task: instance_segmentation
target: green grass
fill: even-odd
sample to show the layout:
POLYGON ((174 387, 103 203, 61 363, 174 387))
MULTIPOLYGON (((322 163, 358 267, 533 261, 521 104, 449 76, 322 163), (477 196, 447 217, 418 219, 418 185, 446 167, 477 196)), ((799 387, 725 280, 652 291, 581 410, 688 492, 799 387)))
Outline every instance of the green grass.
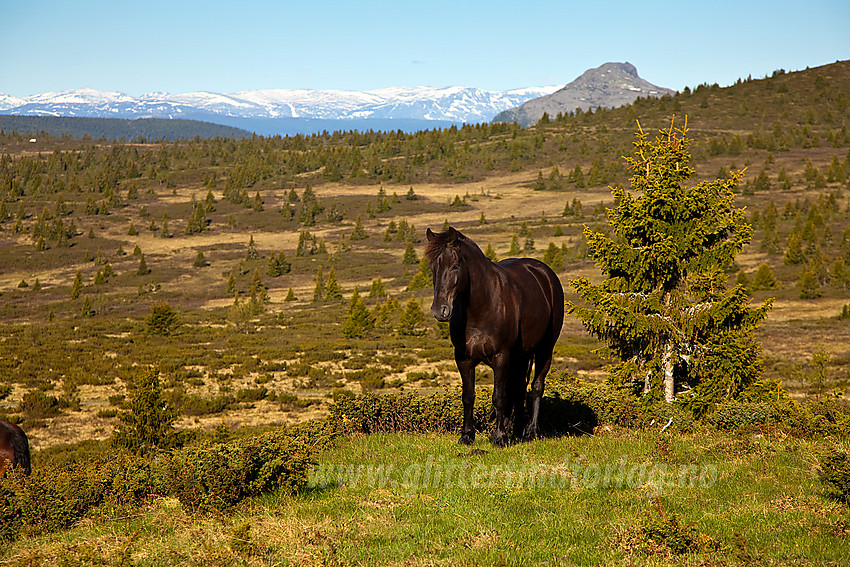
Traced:
POLYGON ((832 499, 816 477, 817 446, 808 441, 764 435, 730 435, 707 430, 686 437, 647 432, 616 430, 590 437, 563 437, 495 449, 483 438, 470 448, 458 445, 454 436, 431 434, 394 434, 357 436, 343 440, 321 455, 314 471, 331 471, 328 482, 320 482, 295 497, 268 494, 244 505, 232 516, 196 516, 169 499, 125 517, 88 520, 70 531, 15 543, 2 560, 6 564, 119 563, 145 565, 174 565, 201 562, 208 565, 431 565, 435 564, 494 565, 695 564, 838 565, 850 555, 850 508, 832 499))

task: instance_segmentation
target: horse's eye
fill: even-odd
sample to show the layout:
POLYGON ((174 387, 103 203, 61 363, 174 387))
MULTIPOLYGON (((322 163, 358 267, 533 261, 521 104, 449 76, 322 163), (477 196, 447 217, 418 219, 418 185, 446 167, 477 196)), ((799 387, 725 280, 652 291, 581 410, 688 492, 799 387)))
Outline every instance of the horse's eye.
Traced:
POLYGON ((453 271, 457 271, 459 268, 459 264, 455 264, 451 266, 450 270, 453 271))

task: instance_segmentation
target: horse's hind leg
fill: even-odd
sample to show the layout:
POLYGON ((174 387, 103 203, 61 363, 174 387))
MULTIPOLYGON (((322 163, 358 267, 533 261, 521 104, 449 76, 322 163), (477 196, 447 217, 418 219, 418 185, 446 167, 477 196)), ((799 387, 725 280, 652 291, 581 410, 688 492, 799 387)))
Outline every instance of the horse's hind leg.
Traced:
POLYGON ((517 440, 523 438, 525 429, 527 425, 527 415, 525 410, 526 394, 527 385, 531 374, 532 362, 531 358, 522 357, 517 363, 512 365, 510 380, 510 400, 513 410, 513 426, 512 439, 517 440))
POLYGON ((503 447, 507 445, 508 441, 507 431, 510 426, 511 401, 510 397, 512 392, 510 355, 504 353, 495 355, 492 366, 494 374, 493 406, 495 417, 495 429, 492 435, 491 440, 494 446, 503 447))
POLYGON ((538 352, 535 356, 534 369, 534 376, 531 386, 530 418, 524 429, 523 434, 523 439, 533 439, 539 436, 539 428, 538 423, 540 404, 544 388, 544 383, 545 377, 550 368, 553 348, 551 347, 544 351, 538 352))

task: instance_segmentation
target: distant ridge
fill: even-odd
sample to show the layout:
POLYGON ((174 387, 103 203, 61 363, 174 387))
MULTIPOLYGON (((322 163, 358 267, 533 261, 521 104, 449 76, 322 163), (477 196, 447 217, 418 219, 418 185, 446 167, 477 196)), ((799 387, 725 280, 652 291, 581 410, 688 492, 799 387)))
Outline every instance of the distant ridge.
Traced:
POLYGON ((530 100, 518 107, 501 112, 494 118, 492 122, 516 122, 523 126, 529 126, 536 123, 546 113, 553 118, 559 113, 567 114, 579 108, 583 111, 600 107, 607 108, 614 108, 632 103, 637 97, 659 97, 668 94, 675 94, 674 90, 656 86, 639 77, 635 66, 627 62, 623 63, 608 62, 601 66, 587 71, 573 81, 554 93, 530 100))
POLYGON ((168 139, 168 140, 200 138, 233 137, 238 139, 252 136, 251 132, 235 127, 184 119, 135 119, 40 116, 22 116, 0 115, 0 130, 7 132, 16 132, 36 138, 42 132, 55 137, 69 136, 78 139, 88 136, 94 139, 118 140, 123 138, 129 141, 141 138, 152 140, 168 139))

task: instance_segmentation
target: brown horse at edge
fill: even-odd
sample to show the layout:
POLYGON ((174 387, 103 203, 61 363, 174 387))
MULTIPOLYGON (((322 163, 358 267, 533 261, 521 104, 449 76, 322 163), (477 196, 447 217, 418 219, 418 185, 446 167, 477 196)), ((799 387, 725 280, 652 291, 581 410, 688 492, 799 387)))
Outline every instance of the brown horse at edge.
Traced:
POLYGON ((31 471, 30 454, 28 438, 24 432, 19 426, 4 420, 0 420, 0 476, 3 476, 7 470, 12 470, 16 467, 20 467, 25 475, 29 475, 31 471))

